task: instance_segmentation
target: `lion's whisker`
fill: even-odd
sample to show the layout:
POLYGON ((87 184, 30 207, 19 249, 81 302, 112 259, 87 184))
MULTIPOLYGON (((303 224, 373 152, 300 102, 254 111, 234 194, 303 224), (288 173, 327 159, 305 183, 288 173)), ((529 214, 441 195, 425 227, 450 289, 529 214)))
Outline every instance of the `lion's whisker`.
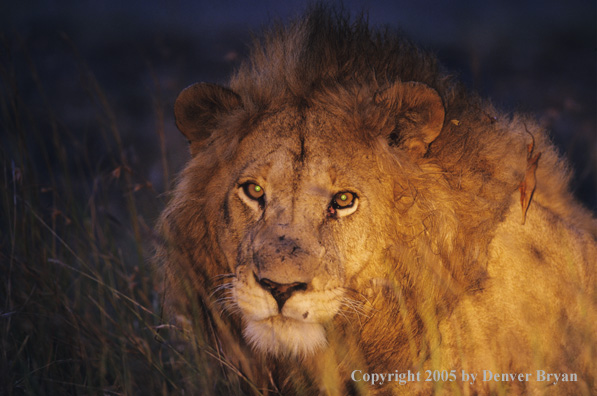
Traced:
POLYGON ((231 283, 224 283, 220 285, 219 285, 213 289, 213 291, 209 296, 211 299, 216 293, 224 291, 225 293, 229 293, 232 288, 233 290, 234 285, 231 283))

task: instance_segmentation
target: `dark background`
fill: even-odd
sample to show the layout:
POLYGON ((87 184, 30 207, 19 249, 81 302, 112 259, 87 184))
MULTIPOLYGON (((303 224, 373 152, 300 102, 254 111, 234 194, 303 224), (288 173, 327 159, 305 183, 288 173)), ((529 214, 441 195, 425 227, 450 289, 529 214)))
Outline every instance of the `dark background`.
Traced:
MULTIPOLYGON (((186 158, 182 137, 175 130, 172 118, 172 104, 180 89, 196 81, 225 83, 227 77, 245 54, 250 35, 274 20, 294 17, 303 11, 307 2, 291 1, 189 1, 105 1, 66 1, 21 1, 3 5, 0 20, 5 50, 11 54, 9 61, 17 70, 13 83, 18 84, 27 105, 42 116, 49 102, 52 114, 68 127, 72 134, 86 133, 93 142, 93 126, 89 116, 92 104, 84 100, 81 73, 92 73, 111 105, 131 163, 147 172, 146 177, 158 192, 166 190, 163 167, 159 165, 156 129, 165 131, 169 173, 179 170, 186 158), (41 98, 38 90, 40 83, 47 98, 41 98), (35 66, 35 78, 30 74, 31 64, 35 66)), ((451 1, 374 1, 353 0, 344 2, 345 9, 354 14, 364 10, 368 12, 370 23, 402 30, 418 43, 435 51, 445 66, 458 75, 471 88, 492 99, 499 109, 534 113, 577 170, 573 188, 587 206, 597 210, 596 177, 596 3, 591 0, 546 0, 482 2, 461 0, 451 1)), ((103 153, 93 152, 99 161, 103 153)))
MULTIPOLYGON (((174 126, 173 103, 180 90, 197 81, 224 83, 246 53, 251 34, 274 21, 297 17, 306 7, 305 1, 208 1, 172 0, 66 1, 0 0, 0 395, 127 394, 160 395, 205 394, 207 389, 218 395, 241 394, 243 381, 213 358, 215 351, 205 342, 197 349, 176 347, 179 330, 163 326, 160 289, 163 282, 151 260, 153 246, 161 240, 153 230, 177 173, 190 156, 184 139, 174 126)), ((596 4, 595 0, 467 1, 345 1, 345 9, 353 15, 367 9, 370 23, 404 31, 411 39, 436 52, 443 65, 505 112, 519 111, 534 114, 577 171, 571 187, 584 204, 597 212, 597 142, 596 4)))

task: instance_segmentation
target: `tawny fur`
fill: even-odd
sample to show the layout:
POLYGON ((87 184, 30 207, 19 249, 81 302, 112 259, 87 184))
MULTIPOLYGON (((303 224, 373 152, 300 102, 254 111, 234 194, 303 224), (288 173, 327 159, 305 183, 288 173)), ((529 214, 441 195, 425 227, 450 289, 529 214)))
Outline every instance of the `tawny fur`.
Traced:
MULTIPOLYGON (((276 27, 254 43, 251 55, 232 78, 228 88, 200 84, 185 90, 176 103, 177 123, 190 142, 192 156, 159 223, 165 241, 158 249, 158 258, 163 264, 168 309, 185 318, 190 331, 212 347, 264 393, 391 394, 484 394, 504 392, 511 394, 590 394, 596 391, 597 321, 597 225, 591 213, 579 206, 568 189, 570 170, 533 118, 499 113, 489 103, 468 92, 439 68, 435 58, 394 33, 371 31, 363 20, 353 22, 319 6, 293 25, 276 27), (370 385, 350 380, 354 369, 370 373, 435 370, 457 370, 458 382, 370 385), (578 381, 569 383, 459 381, 461 372, 523 373, 540 371, 578 374, 578 381), (537 184, 523 225, 519 188, 526 176, 529 147, 541 155, 535 175, 537 184), (256 281, 263 277, 284 285, 302 281, 309 286, 290 297, 280 313, 272 296, 256 281), (358 208, 346 217, 332 216, 328 204, 336 192, 358 190, 358 208), (250 181, 263 185, 266 199, 260 203, 244 196, 241 184, 250 181)), ((221 376, 215 361, 206 368, 209 378, 221 376)))

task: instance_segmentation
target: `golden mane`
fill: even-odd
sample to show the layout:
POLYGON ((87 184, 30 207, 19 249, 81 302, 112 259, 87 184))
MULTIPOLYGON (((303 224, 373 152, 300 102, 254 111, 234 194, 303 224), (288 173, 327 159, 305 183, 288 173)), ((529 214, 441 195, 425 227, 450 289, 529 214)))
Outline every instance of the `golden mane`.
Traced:
MULTIPOLYGON (((568 188, 570 172, 545 133, 530 116, 500 114, 490 103, 467 91, 439 67, 436 58, 393 32, 371 30, 363 16, 352 23, 346 16, 320 5, 312 8, 305 18, 285 26, 278 25, 254 42, 248 61, 243 62, 226 87, 198 83, 181 92, 175 106, 177 125, 190 142, 192 156, 159 223, 166 243, 157 250, 163 265, 172 310, 186 316, 196 336, 214 348, 251 383, 297 393, 325 389, 332 393, 375 393, 377 388, 351 382, 350 372, 358 366, 375 373, 390 370, 447 369, 530 370, 534 361, 543 361, 545 368, 584 371, 583 386, 595 384, 586 359, 573 363, 567 346, 556 345, 558 337, 576 346, 588 342, 594 350, 595 282, 596 223, 591 214, 575 201, 568 188), (567 301, 554 298, 554 283, 563 278, 580 280, 563 286, 561 292, 587 311, 564 313, 555 331, 560 335, 537 347, 531 336, 554 318, 548 314, 535 319, 535 311, 563 311, 567 301), (346 192, 355 206, 341 218, 335 197, 346 192), (516 348, 490 342, 493 334, 502 341, 515 339, 516 348), (322 374, 324 362, 338 368, 335 372, 322 374), (566 242, 558 252, 549 247, 561 240, 566 242), (261 195, 252 195, 247 186, 257 187, 261 195)), ((479 384, 469 388, 474 392, 496 391, 503 388, 479 384)), ((543 389, 542 384, 522 384, 515 392, 543 389)), ((433 389, 423 388, 401 388, 430 393, 433 389)))

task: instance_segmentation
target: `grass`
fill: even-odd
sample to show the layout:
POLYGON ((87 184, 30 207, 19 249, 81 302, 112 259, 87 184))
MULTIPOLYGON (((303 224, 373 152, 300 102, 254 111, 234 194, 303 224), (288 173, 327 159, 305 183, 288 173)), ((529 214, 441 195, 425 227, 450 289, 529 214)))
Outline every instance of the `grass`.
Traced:
MULTIPOLYGON (((180 352, 162 337, 167 331, 161 324, 159 281, 154 275, 150 258, 154 234, 151 228, 165 202, 144 176, 146 170, 133 160, 125 147, 119 119, 96 79, 74 50, 71 56, 78 69, 81 105, 91 110, 89 127, 73 131, 61 117, 24 45, 14 45, 5 38, 1 42, 6 51, 0 60, 0 118, 2 131, 0 154, 0 395, 17 395, 99 394, 108 395, 133 394, 154 395, 182 394, 185 387, 192 392, 192 379, 198 376, 195 361, 201 355, 192 349, 180 352), (31 87, 38 100, 34 106, 28 102, 31 87)), ((161 164, 164 184, 168 185, 169 172, 163 133, 163 114, 156 108, 156 132, 148 135, 149 144, 160 147, 161 158, 155 158, 161 164)))

